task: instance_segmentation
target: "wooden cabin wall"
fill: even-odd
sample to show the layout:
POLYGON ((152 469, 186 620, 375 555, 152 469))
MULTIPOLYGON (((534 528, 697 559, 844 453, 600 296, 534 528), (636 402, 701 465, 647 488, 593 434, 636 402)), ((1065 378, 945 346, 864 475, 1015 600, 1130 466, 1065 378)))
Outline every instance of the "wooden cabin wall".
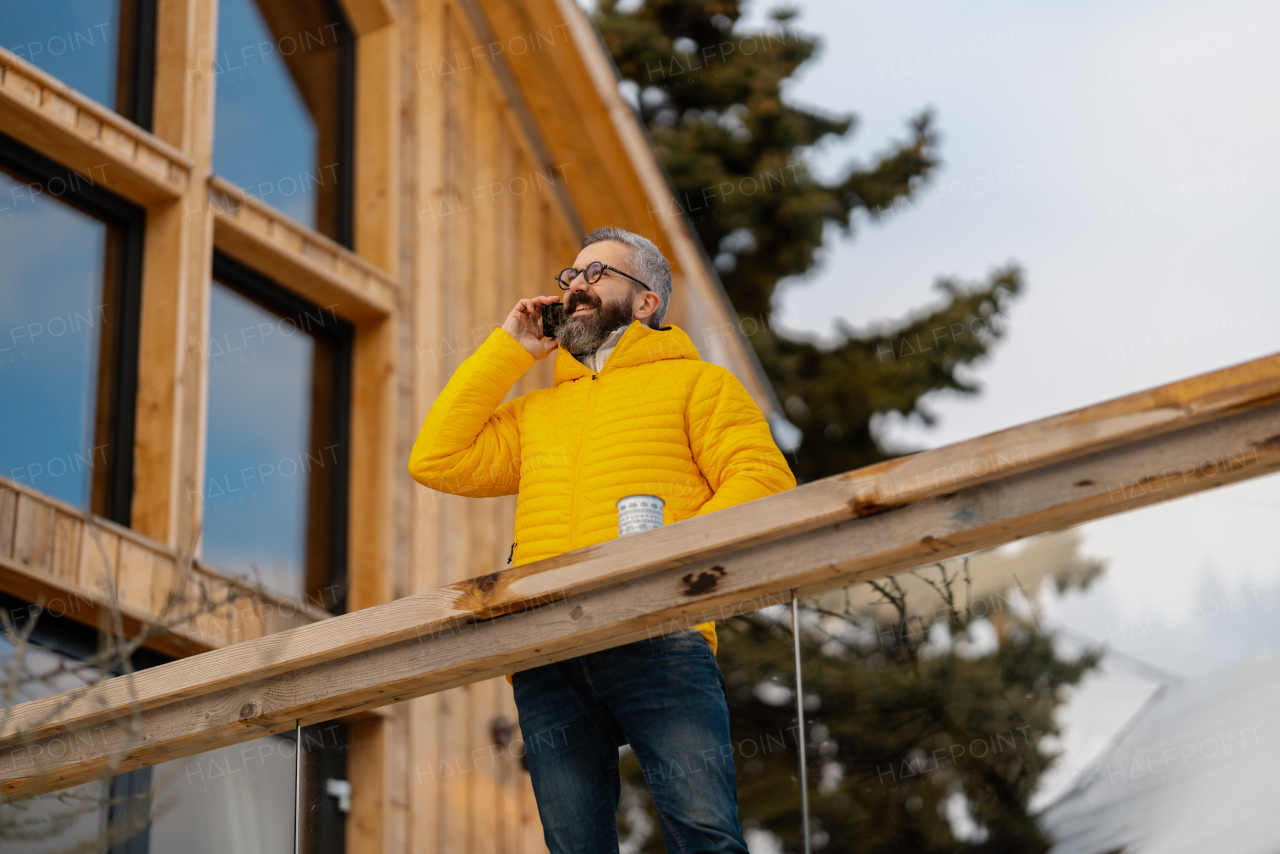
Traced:
MULTIPOLYGON (((559 293, 551 274, 574 260, 584 227, 607 224, 629 227, 667 246, 671 223, 649 213, 652 193, 625 162, 629 155, 574 62, 564 8, 549 0, 339 0, 356 34, 355 218, 353 250, 338 246, 212 172, 217 0, 158 0, 154 133, 148 133, 6 53, 0 83, 0 129, 74 170, 108 166, 104 188, 146 209, 132 530, 103 534, 118 547, 118 585, 133 623, 151 620, 183 551, 192 546, 202 525, 207 379, 201 353, 207 352, 212 254, 217 249, 317 304, 330 305, 355 327, 348 568, 352 611, 502 568, 512 545, 515 498, 482 500, 444 496, 414 484, 405 470, 410 448, 427 411, 449 377, 522 296, 559 293), (485 59, 488 46, 534 36, 553 41, 506 67, 485 59)), ((543 851, 536 806, 518 755, 494 745, 494 722, 517 720, 510 685, 498 679, 378 710, 350 721, 353 804, 347 823, 347 849, 354 854, 543 851)), ((74 594, 99 605, 74 510, 0 483, 0 589, 30 598, 74 594)), ((175 631, 174 655, 221 645, 289 627, 257 620, 248 612, 206 615, 175 631)), ((550 384, 554 359, 546 358, 520 380, 513 396, 550 384)), ((670 321, 682 325, 693 290, 681 284, 690 271, 678 269, 670 321)), ((212 586, 232 584, 216 567, 200 567, 212 586)), ((326 617, 323 611, 295 607, 299 623, 326 617)))
MULTIPOLYGON (((400 398, 404 415, 397 427, 397 455, 404 463, 426 412, 458 365, 499 325, 519 298, 556 291, 550 269, 571 262, 579 236, 569 231, 554 194, 546 192, 548 172, 526 147, 491 68, 460 69, 478 42, 465 17, 450 0, 413 0, 396 9, 401 31, 401 140, 402 296, 400 398)), ((351 851, 474 852, 498 854, 545 851, 529 779, 515 751, 495 746, 492 729, 499 716, 513 724, 517 717, 510 685, 502 678, 411 701, 387 717, 382 730, 396 733, 381 755, 390 760, 381 811, 387 817, 385 838, 349 837, 351 851), (398 749, 404 761, 390 759, 398 749)), ((515 498, 475 499, 438 494, 411 482, 406 475, 398 486, 397 564, 404 567, 394 595, 426 590, 495 570, 507 564, 514 524, 515 498)), ((550 383, 552 359, 545 359, 520 380, 512 396, 550 383)))

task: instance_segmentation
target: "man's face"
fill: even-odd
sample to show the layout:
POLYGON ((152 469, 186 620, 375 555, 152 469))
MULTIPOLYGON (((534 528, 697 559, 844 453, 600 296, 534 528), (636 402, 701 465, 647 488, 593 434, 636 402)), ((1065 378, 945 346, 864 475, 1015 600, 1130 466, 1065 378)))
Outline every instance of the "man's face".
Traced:
MULTIPOLYGON (((593 284, 586 283, 583 276, 576 277, 561 299, 567 315, 556 336, 560 346, 572 353, 593 353, 612 331, 631 322, 637 299, 635 291, 643 289, 610 270, 605 270, 599 281, 593 284)), ((630 273, 630 268, 627 262, 630 252, 628 247, 613 241, 601 241, 582 250, 571 265, 578 270, 584 269, 594 260, 630 273)))

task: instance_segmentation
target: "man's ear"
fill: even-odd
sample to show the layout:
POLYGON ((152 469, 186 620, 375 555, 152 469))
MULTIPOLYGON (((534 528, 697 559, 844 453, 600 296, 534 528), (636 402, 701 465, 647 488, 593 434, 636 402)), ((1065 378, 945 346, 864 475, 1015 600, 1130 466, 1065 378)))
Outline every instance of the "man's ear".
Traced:
POLYGON ((660 297, 651 291, 643 291, 641 306, 633 309, 633 319, 646 320, 654 314, 660 306, 660 297))

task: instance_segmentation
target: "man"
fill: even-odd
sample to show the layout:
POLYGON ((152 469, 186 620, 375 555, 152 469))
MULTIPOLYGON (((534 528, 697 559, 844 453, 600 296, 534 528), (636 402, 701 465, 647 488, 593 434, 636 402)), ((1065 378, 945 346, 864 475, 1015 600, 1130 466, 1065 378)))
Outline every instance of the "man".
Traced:
MULTIPOLYGON (((791 488, 796 483, 755 403, 728 370, 701 361, 688 335, 674 326, 661 326, 671 295, 671 268, 656 246, 645 238, 616 228, 598 228, 585 238, 574 264, 556 276, 564 295, 523 298, 478 350, 461 365, 432 406, 414 446, 408 470, 417 481, 436 490, 479 497, 518 493, 512 556, 516 566, 617 537, 616 500, 644 493, 665 499, 664 523, 676 522, 791 488), (557 348, 553 387, 501 402, 523 373, 557 348), (567 316, 555 339, 542 336, 542 307, 560 301, 567 316)), ((747 852, 737 818, 736 790, 724 681, 715 660, 715 626, 709 624, 516 673, 512 679, 528 764, 548 848, 554 854, 618 852, 616 813, 619 798, 618 747, 631 744, 654 798, 668 852, 747 852)))

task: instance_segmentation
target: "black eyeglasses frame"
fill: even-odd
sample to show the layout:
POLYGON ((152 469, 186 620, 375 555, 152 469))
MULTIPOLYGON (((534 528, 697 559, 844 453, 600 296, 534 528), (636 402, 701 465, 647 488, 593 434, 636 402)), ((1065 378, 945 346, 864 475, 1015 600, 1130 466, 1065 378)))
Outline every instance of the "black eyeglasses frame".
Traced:
POLYGON ((633 281, 652 292, 651 288, 644 282, 616 268, 598 261, 593 261, 583 270, 578 270, 572 266, 564 268, 554 278, 562 290, 568 290, 573 280, 581 273, 585 280, 588 284, 596 284, 607 270, 617 273, 633 281), (590 275, 592 268, 599 266, 593 279, 590 275), (566 273, 571 273, 567 280, 564 277, 566 273))

